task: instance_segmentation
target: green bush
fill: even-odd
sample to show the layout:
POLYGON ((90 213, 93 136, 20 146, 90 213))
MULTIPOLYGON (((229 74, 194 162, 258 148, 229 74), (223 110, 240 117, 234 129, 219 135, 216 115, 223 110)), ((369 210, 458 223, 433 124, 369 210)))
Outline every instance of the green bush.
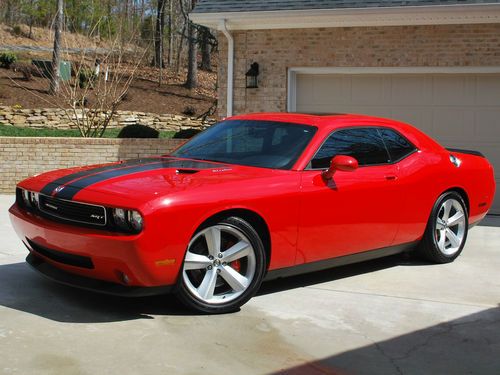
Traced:
POLYGON ((79 73, 79 87, 82 89, 89 87, 93 88, 94 81, 95 81, 97 77, 94 70, 90 69, 81 69, 79 73))
POLYGON ((159 133, 157 130, 147 126, 138 124, 136 125, 129 125, 122 128, 118 135, 118 138, 159 138, 159 133))
POLYGON ((14 26, 13 26, 12 30, 13 34, 17 36, 21 36, 23 34, 22 29, 20 25, 16 25, 14 26))
POLYGON ((10 66, 17 61, 17 57, 15 54, 7 52, 3 52, 5 53, 0 53, 0 66, 3 68, 10 69, 10 66))
POLYGON ((175 139, 190 139, 202 131, 199 129, 190 128, 188 129, 181 130, 175 133, 173 137, 175 139))

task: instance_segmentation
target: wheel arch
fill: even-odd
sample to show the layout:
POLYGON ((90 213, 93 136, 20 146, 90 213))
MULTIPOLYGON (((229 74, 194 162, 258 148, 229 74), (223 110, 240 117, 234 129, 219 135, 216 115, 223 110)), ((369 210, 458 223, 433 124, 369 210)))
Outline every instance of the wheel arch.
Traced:
POLYGON ((255 230, 261 238, 266 254, 266 270, 269 266, 271 258, 271 240, 269 228, 263 217, 254 211, 244 208, 231 208, 233 209, 228 209, 215 213, 203 221, 196 230, 195 233, 207 226, 218 222, 228 217, 238 217, 248 222, 255 230))
POLYGON ((449 192, 455 192, 459 194, 465 202, 467 211, 467 216, 471 215, 470 214, 470 201, 468 195, 464 189, 460 187, 452 187, 443 192, 442 194, 449 192))

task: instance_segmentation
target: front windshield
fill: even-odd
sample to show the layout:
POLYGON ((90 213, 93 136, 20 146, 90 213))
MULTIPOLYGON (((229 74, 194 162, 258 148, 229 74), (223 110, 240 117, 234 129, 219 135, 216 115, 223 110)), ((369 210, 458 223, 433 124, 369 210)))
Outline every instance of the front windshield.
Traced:
POLYGON ((290 169, 303 151, 315 133, 317 128, 307 125, 271 121, 255 120, 228 120, 214 125, 188 142, 171 155, 184 158, 206 160, 250 166, 279 169, 290 169))

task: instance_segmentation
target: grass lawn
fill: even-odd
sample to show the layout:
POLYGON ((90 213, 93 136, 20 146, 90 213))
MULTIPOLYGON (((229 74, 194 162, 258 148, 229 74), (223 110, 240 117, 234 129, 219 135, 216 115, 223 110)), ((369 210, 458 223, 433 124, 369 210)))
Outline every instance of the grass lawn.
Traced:
MULTIPOLYGON (((19 137, 79 137, 81 136, 78 130, 70 130, 48 129, 43 129, 23 128, 0 124, 0 136, 19 137)), ((104 138, 117 138, 120 129, 107 129, 104 135, 104 138)), ((160 131, 160 138, 172 138, 176 132, 173 131, 160 131)))

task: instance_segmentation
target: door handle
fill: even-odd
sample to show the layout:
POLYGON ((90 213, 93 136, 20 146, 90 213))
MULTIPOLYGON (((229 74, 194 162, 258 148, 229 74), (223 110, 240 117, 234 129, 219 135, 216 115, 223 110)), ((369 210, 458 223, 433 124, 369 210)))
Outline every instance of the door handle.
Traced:
POLYGON ((389 181, 397 180, 397 176, 395 175, 387 175, 386 174, 385 179, 389 181))

